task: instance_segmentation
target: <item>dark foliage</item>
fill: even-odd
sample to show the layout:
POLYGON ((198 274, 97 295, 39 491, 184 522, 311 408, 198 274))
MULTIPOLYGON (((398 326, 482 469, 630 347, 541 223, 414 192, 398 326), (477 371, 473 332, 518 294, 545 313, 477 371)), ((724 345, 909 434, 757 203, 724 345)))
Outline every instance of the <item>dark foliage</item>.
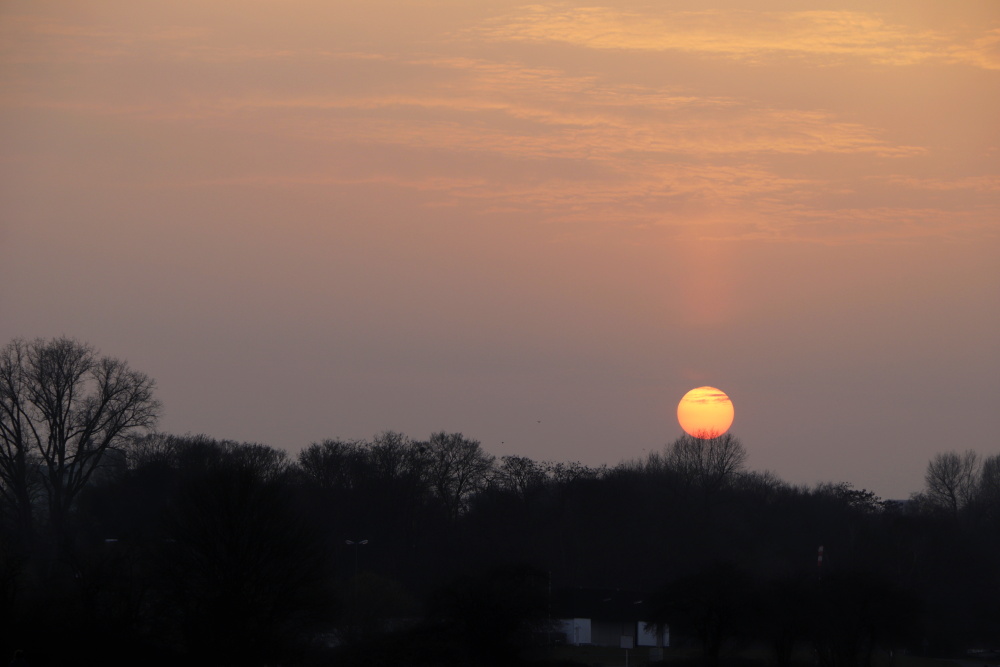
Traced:
POLYGON ((96 655, 101 664, 478 665, 525 664, 525 647, 551 638, 552 589, 619 589, 643 593, 641 620, 669 624, 676 643, 688 639, 702 648, 701 664, 730 663, 729 647, 767 645, 776 667, 790 667, 797 649, 808 649, 824 667, 868 667, 876 651, 890 648, 937 655, 999 645, 1000 489, 997 456, 962 469, 962 495, 947 496, 941 483, 909 502, 889 503, 846 483, 794 488, 769 473, 746 471, 740 442, 676 442, 647 458, 606 469, 512 457, 496 460, 461 434, 439 433, 422 442, 388 431, 368 441, 325 441, 305 448, 295 461, 269 446, 158 434, 133 437, 106 449, 104 462, 66 507, 60 548, 45 530, 25 532, 23 506, 0 504, 0 652, 27 651, 32 666, 76 662, 96 655))
POLYGON ((650 601, 650 621, 658 625, 668 625, 673 633, 697 638, 701 647, 704 664, 711 666, 718 665, 721 651, 728 642, 747 637, 750 630, 748 620, 756 611, 758 606, 750 574, 729 562, 720 562, 708 566, 695 573, 678 578, 656 591, 650 601))

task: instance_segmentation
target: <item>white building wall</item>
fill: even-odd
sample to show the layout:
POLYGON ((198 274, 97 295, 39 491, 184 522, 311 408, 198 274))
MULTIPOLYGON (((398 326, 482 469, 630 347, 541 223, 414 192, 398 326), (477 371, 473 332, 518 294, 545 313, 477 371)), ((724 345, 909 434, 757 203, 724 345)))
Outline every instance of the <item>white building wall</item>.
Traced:
POLYGON ((560 620, 559 631, 565 634, 567 638, 567 643, 571 645, 592 644, 591 619, 576 619, 564 619, 560 620))
POLYGON ((647 623, 639 621, 637 631, 637 644, 640 646, 659 647, 669 647, 670 635, 668 626, 662 627, 662 637, 660 637, 653 626, 649 626, 647 631, 647 623))

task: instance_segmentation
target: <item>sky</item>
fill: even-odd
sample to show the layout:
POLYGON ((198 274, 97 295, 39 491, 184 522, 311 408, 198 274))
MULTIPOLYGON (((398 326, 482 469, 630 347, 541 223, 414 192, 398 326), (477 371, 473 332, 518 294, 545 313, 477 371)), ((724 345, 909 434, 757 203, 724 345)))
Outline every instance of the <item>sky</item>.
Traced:
POLYGON ((905 498, 922 487, 925 465, 936 452, 971 449, 985 455, 1000 453, 1000 7, 996 0, 725 0, 514 2, 503 0, 86 0, 0 0, 0 345, 16 338, 72 336, 156 378, 163 431, 266 443, 291 452, 327 438, 367 438, 388 429, 422 439, 437 431, 462 432, 493 454, 612 465, 658 450, 681 434, 675 406, 688 389, 708 384, 727 392, 736 408, 732 432, 745 443, 751 469, 772 471, 790 483, 849 482, 888 498, 905 498))

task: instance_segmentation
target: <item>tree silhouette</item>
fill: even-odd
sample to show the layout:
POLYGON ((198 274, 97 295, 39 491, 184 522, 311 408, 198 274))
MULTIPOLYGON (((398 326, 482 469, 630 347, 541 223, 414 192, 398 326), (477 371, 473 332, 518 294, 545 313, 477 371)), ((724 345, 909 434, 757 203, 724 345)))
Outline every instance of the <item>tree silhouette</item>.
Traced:
POLYGON ((447 509, 454 521, 467 508, 470 497, 484 486, 492 469, 494 457, 484 452, 479 441, 467 439, 460 433, 451 433, 439 432, 432 435, 425 445, 428 463, 427 474, 431 489, 437 498, 447 509))
POLYGON ((13 509, 23 534, 30 535, 33 525, 31 485, 36 474, 43 487, 50 522, 60 540, 64 539, 68 516, 75 499, 97 470, 109 449, 119 444, 130 431, 150 427, 156 422, 160 405, 153 397, 154 381, 142 373, 130 369, 126 362, 110 357, 100 357, 92 347, 66 338, 59 338, 49 341, 15 339, 0 351, 0 495, 13 509))
POLYGON ((710 667, 718 666, 721 651, 726 643, 744 634, 754 606, 752 598, 752 581, 749 573, 728 562, 717 562, 698 571, 670 582, 654 593, 649 606, 652 624, 658 627, 669 626, 673 633, 696 637, 701 645, 704 663, 710 667))
POLYGON ((507 665, 512 663, 520 650, 530 645, 535 635, 548 629, 548 578, 544 572, 532 567, 520 564, 510 564, 456 578, 435 592, 430 603, 429 620, 460 640, 468 652, 472 664, 507 665))
POLYGON ((709 496, 725 485, 733 481, 739 472, 743 470, 747 457, 747 452, 740 440, 728 433, 714 438, 701 438, 688 435, 681 436, 667 447, 662 460, 665 467, 677 474, 686 486, 700 488, 709 496))
POLYGON ((814 642, 821 667, 870 667, 877 648, 903 645, 918 629, 918 604, 911 596, 888 580, 871 572, 857 571, 844 571, 825 577, 818 587, 816 603, 817 616, 814 627, 814 642))
POLYGON ((316 623, 332 611, 326 579, 328 557, 316 528, 297 512, 288 478, 274 475, 274 456, 261 456, 260 445, 229 448, 222 461, 184 480, 167 521, 169 548, 163 551, 167 606, 175 616, 188 653, 213 664, 263 664, 281 659, 311 632, 315 632, 316 623))
POLYGON ((925 496, 931 504, 956 516, 972 499, 976 493, 979 480, 979 458, 975 451, 968 450, 964 453, 950 452, 936 454, 928 464, 925 475, 925 496))

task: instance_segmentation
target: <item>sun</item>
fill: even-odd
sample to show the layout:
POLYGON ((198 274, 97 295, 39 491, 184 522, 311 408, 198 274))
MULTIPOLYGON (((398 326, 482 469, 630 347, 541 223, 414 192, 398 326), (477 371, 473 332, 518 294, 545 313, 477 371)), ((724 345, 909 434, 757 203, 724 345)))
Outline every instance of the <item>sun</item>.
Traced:
POLYGON ((678 421, 685 432, 694 437, 708 439, 720 436, 726 432, 732 424, 734 417, 734 410, 732 402, 726 394, 717 388, 706 386, 693 389, 686 393, 678 404, 677 413, 678 421))

